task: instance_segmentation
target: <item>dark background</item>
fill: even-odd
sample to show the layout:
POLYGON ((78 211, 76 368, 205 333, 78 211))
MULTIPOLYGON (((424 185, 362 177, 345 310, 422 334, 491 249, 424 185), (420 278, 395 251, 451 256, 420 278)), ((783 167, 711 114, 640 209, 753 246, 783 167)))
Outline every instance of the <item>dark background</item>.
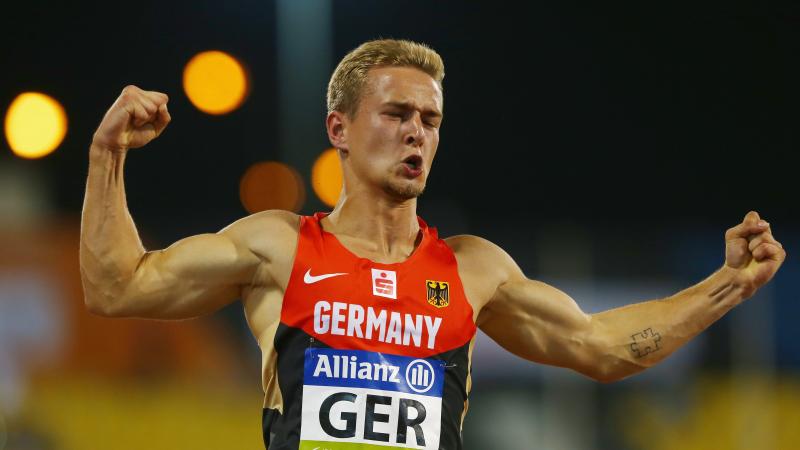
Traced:
MULTIPOLYGON (((798 222, 791 152, 798 147, 797 139, 800 26, 796 7, 639 5, 616 6, 584 4, 528 5, 499 2, 379 2, 339 1, 333 2, 334 60, 365 40, 384 36, 424 41, 440 52, 445 62, 445 118, 439 152, 427 194, 461 204, 471 221, 486 217, 561 218, 583 222, 645 223, 657 226, 674 220, 734 224, 748 209, 756 209, 778 227, 798 222)), ((237 181, 245 166, 254 160, 275 158, 276 119, 274 10, 268 1, 84 3, 29 1, 6 5, 0 20, 4 45, 0 46, 0 103, 7 104, 21 90, 44 90, 60 100, 70 112, 70 128, 62 149, 44 160, 28 163, 46 166, 60 210, 74 212, 81 206, 88 142, 103 113, 127 83, 170 93, 173 122, 163 138, 129 158, 129 199, 141 221, 168 214, 220 225, 245 213, 237 201, 237 181), (251 72, 253 90, 242 108, 225 117, 210 117, 194 109, 182 93, 180 74, 189 57, 208 48, 220 48, 244 60, 251 72)), ((308 132, 324 133, 322 116, 317 129, 308 132)))
MULTIPOLYGON (((665 296, 701 280, 723 264, 725 231, 751 210, 758 210, 787 250, 789 259, 759 299, 740 307, 702 334, 693 349, 682 350, 646 375, 612 386, 573 384, 565 373, 493 360, 500 352, 482 341, 476 348, 474 405, 467 420, 467 448, 487 448, 491 429, 481 427, 494 401, 530 398, 529 405, 544 405, 512 428, 518 431, 533 423, 536 437, 552 433, 569 437, 575 410, 591 414, 590 427, 578 433, 593 445, 542 443, 541 449, 641 448, 686 448, 688 444, 654 446, 687 435, 677 424, 660 434, 636 434, 633 430, 653 430, 653 423, 629 418, 630 398, 691 418, 689 429, 707 430, 707 441, 698 448, 798 448, 797 435, 784 439, 782 419, 800 411, 800 335, 796 323, 800 270, 794 254, 800 243, 796 185, 800 88, 800 6, 796 3, 658 3, 611 5, 600 2, 555 2, 540 4, 505 2, 335 0, 332 4, 331 62, 325 80, 343 55, 364 41, 384 36, 425 42, 442 54, 445 63, 443 128, 434 170, 419 204, 420 214, 446 236, 458 233, 483 235, 508 251, 529 276, 562 287, 589 313, 645 299, 638 294, 665 296), (765 405, 741 400, 757 398, 787 405, 770 424, 776 432, 728 447, 717 429, 702 423, 703 411, 720 406, 707 398, 706 375, 714 374, 709 385, 725 390, 731 374, 753 369, 763 384, 742 382, 731 391, 734 399, 713 411, 760 414, 765 405), (564 401, 564 418, 546 416, 564 401), (751 392, 741 386, 765 387, 751 392)), ((0 167, 21 168, 42 178, 55 218, 79 221, 92 134, 107 109, 127 83, 168 93, 173 120, 166 133, 143 149, 132 150, 125 165, 129 208, 149 249, 162 248, 187 235, 216 231, 247 214, 239 200, 239 179, 249 165, 262 160, 287 160, 294 150, 315 154, 324 149, 282 149, 276 3, 267 0, 148 2, 5 2, 0 9, 0 105, 4 109, 22 91, 43 91, 59 100, 69 115, 69 130, 59 150, 40 160, 21 160, 0 140, 0 167), (251 94, 240 108, 225 116, 208 116, 193 107, 182 90, 181 74, 192 55, 211 48, 227 51, 248 66, 251 94)), ((237 303, 214 316, 233 333, 252 399, 257 399, 259 357, 237 303)), ((318 85, 319 122, 304 132, 324 143, 324 84, 318 85)), ((321 208, 309 186, 310 166, 295 166, 305 179, 308 198, 301 214, 321 208)), ((155 334, 146 349, 157 355, 161 334, 155 334)), ((154 372, 170 358, 154 356, 154 372)), ((77 230, 72 228, 70 245, 77 251, 77 230)), ((722 434, 738 428, 722 421, 722 434)), ((42 398, 41 390, 30 389, 30 399, 42 398)))

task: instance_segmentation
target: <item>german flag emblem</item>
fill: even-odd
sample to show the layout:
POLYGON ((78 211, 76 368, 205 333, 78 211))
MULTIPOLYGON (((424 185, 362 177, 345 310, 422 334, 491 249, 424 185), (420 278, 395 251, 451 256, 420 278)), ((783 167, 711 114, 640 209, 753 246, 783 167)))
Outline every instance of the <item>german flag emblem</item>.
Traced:
POLYGON ((426 280, 427 294, 427 299, 428 303, 438 308, 443 308, 449 306, 449 283, 440 281, 426 280))

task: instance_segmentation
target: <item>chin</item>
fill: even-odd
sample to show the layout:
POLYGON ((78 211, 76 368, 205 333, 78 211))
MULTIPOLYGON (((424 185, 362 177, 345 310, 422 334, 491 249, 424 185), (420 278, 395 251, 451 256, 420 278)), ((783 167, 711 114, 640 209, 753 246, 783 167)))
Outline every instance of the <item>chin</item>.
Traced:
POLYGON ((413 199, 419 197, 423 192, 425 188, 425 183, 423 182, 408 181, 402 182, 392 182, 390 181, 384 185, 384 190, 387 194, 396 199, 401 201, 413 199))

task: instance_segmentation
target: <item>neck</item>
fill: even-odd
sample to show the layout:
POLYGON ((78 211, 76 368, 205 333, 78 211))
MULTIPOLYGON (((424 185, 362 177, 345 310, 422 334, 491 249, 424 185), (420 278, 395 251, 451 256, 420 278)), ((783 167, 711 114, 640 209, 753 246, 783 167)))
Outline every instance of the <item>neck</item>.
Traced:
POLYGON ((395 261, 407 258, 419 243, 420 229, 416 213, 416 199, 399 201, 391 199, 384 195, 371 195, 366 192, 346 194, 343 190, 339 201, 332 213, 323 220, 323 227, 345 243, 349 243, 359 253, 369 253, 371 257, 387 261, 395 261))

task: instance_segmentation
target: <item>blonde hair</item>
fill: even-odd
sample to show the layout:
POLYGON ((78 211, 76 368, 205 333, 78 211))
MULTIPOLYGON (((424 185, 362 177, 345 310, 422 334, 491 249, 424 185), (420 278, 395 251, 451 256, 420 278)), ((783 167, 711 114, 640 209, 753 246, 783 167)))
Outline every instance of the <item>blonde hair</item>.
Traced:
POLYGON ((335 111, 343 112, 351 118, 355 116, 361 97, 364 93, 368 71, 373 67, 402 66, 415 67, 431 76, 437 83, 441 89, 444 76, 444 66, 441 56, 427 45, 406 40, 383 39, 365 42, 350 52, 342 59, 333 73, 328 85, 327 96, 327 103, 328 113, 335 111))

